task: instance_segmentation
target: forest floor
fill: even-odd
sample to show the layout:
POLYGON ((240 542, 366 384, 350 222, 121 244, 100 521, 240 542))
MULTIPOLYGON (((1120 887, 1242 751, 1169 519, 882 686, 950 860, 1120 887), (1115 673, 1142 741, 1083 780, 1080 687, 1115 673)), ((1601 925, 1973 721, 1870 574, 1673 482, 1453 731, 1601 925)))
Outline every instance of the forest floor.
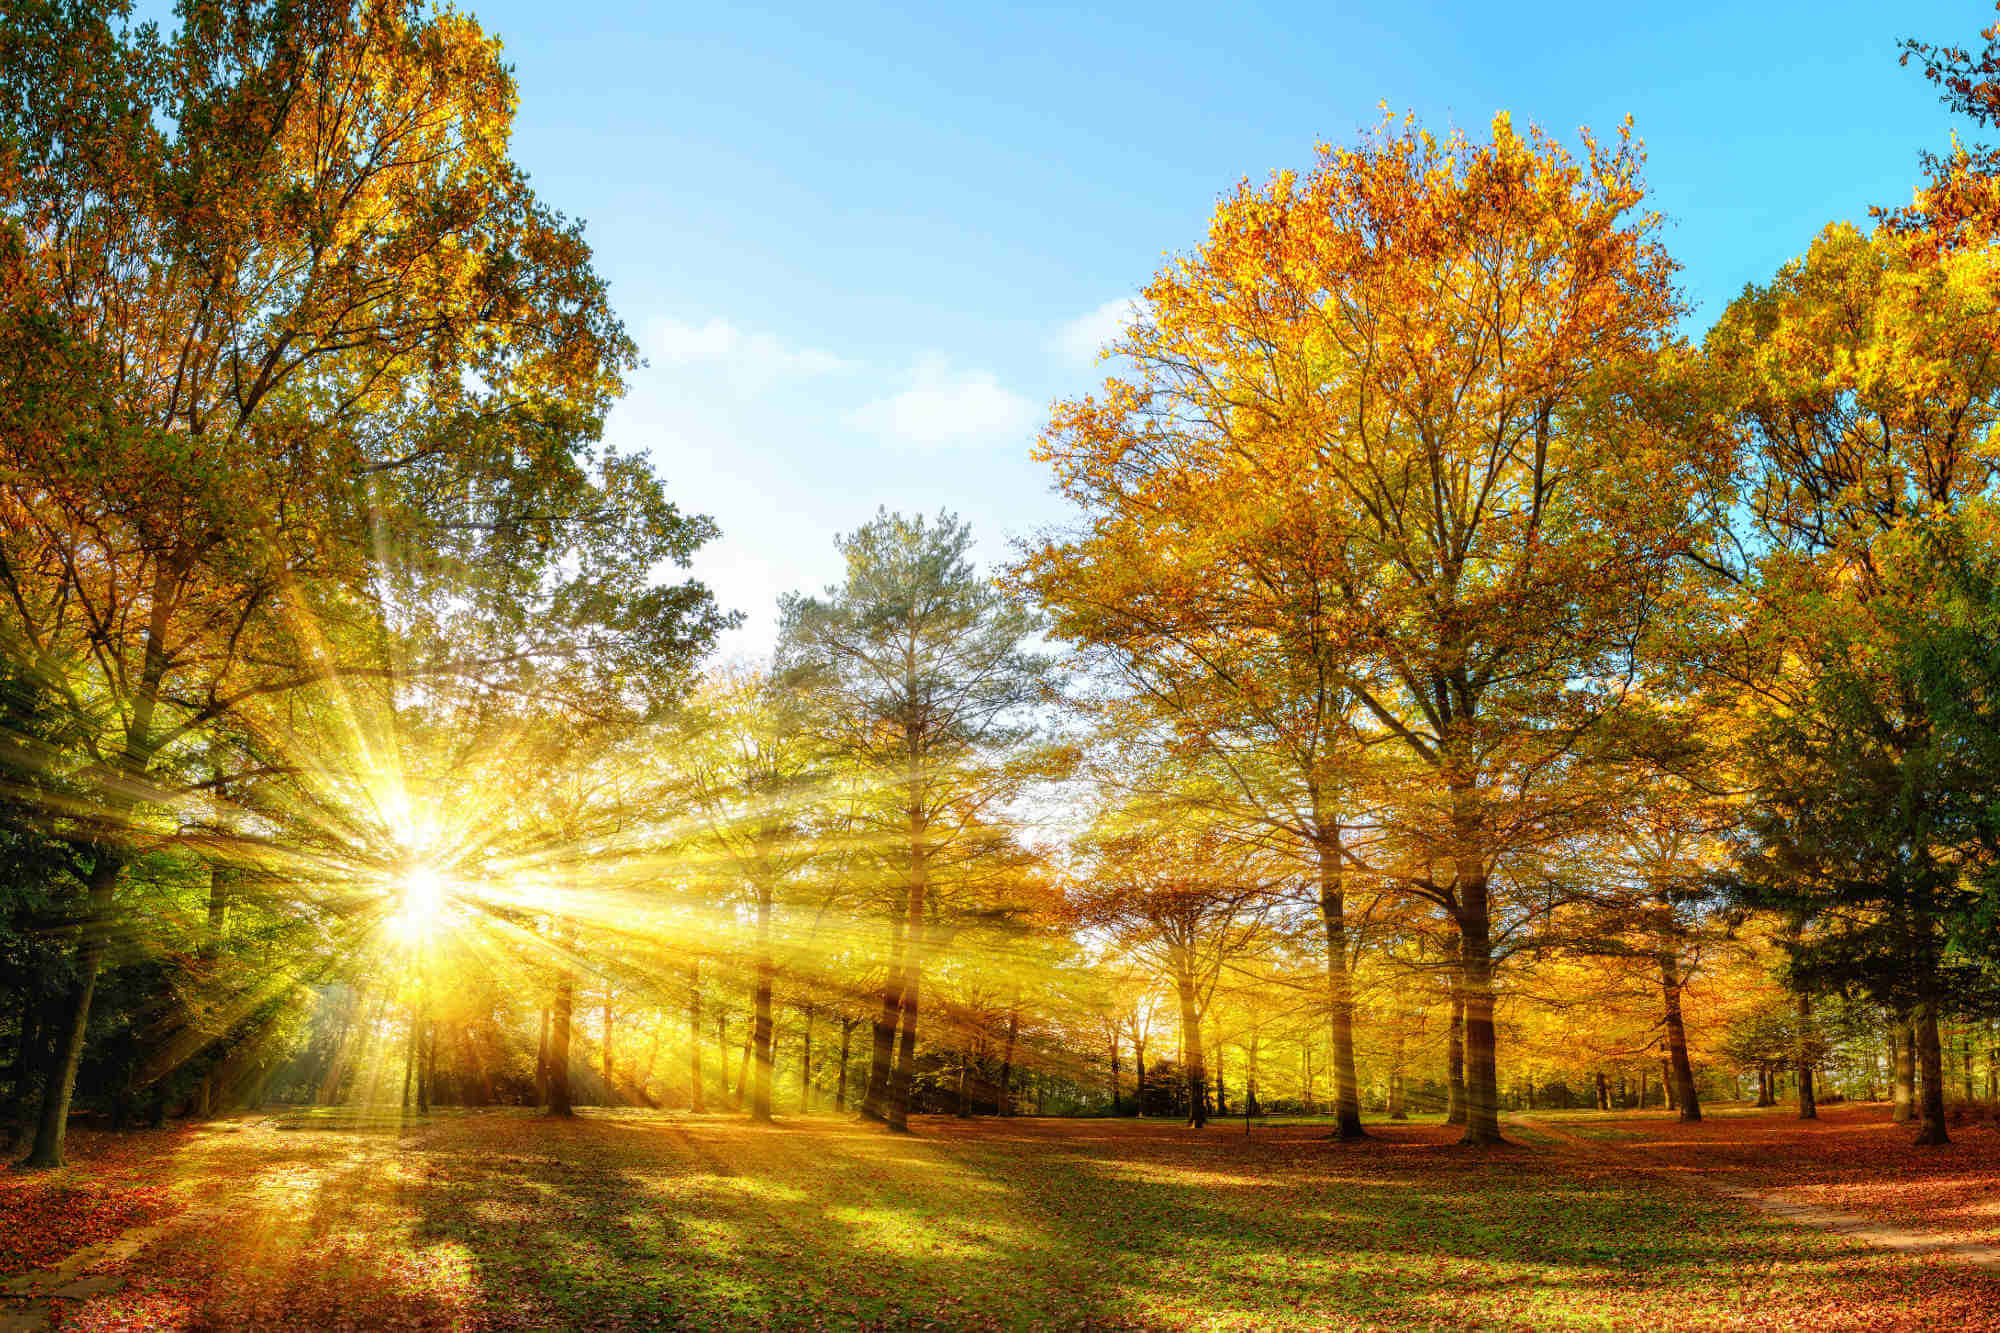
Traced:
POLYGON ((557 1123, 520 1111, 441 1113, 421 1121, 275 1113, 124 1136, 79 1132, 63 1172, 0 1174, 0 1330, 437 1328, 441 1329, 830 1328, 1351 1329, 1569 1328, 2000 1329, 2000 1275, 1949 1249, 1896 1251, 1766 1211, 1769 1197, 1972 1244, 2000 1241, 2000 1133, 1967 1127, 1950 1148, 1917 1151, 1881 1105, 1829 1107, 1817 1123, 1729 1108, 1692 1127, 1652 1114, 1545 1113, 1509 1119, 1512 1148, 1469 1151, 1438 1123, 1373 1124, 1367 1143, 1336 1144, 1321 1124, 1219 1122, 1200 1134, 1163 1122, 921 1119, 902 1137, 825 1115, 760 1127, 730 1118, 597 1110, 557 1123))

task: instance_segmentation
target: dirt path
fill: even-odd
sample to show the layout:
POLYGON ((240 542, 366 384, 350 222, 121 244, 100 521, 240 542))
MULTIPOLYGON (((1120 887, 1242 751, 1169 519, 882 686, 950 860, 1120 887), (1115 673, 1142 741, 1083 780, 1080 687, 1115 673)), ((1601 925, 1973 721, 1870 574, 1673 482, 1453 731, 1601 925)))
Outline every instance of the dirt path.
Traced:
POLYGON ((56 1265, 0 1279, 0 1333, 33 1333, 46 1327, 51 1316, 53 1300, 84 1299, 120 1289, 126 1279, 115 1271, 138 1252, 169 1233, 207 1221, 225 1210, 226 1200, 213 1200, 162 1219, 130 1228, 109 1239, 78 1250, 56 1265))
POLYGON ((1799 1225, 1847 1236, 1866 1246, 1900 1253, 1937 1256, 2000 1273, 2000 1246, 1955 1241, 1928 1231, 1899 1227, 1855 1214, 1839 1212, 1787 1199, 1783 1191, 1751 1189, 1676 1169, 1641 1149, 1617 1148, 1577 1135, 1546 1121, 1516 1122, 1516 1126, 1530 1136, 1544 1136, 1597 1161, 1614 1162, 1681 1180, 1692 1179, 1702 1187, 1744 1203, 1765 1214, 1799 1225))

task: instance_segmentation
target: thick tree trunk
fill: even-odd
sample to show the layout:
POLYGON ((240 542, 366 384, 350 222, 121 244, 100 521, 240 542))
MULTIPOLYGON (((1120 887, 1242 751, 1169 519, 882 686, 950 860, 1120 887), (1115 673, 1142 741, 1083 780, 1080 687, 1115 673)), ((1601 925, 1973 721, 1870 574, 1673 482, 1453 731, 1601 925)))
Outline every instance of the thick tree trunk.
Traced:
POLYGON ((1464 1035, 1467 1120, 1461 1143, 1480 1146, 1502 1143, 1498 1115, 1497 1059, 1490 931, 1485 878, 1475 876, 1471 883, 1462 883, 1459 918, 1465 1006, 1464 1035))
POLYGON ((1600 1111, 1608 1111, 1612 1109, 1609 1085, 1606 1075, 1600 1070, 1596 1072, 1594 1077, 1596 1100, 1596 1109, 1600 1111))
POLYGON ((1672 948, 1661 951, 1660 957, 1665 1031, 1673 1102, 1683 1122, 1699 1122, 1702 1117, 1687 1045, 1682 1005, 1682 984, 1677 953, 1672 948))
POLYGON ((1185 1080, 1188 1093, 1187 1123, 1190 1127, 1203 1128, 1207 1121, 1207 1076, 1194 982, 1183 961, 1176 978, 1185 1055, 1185 1080))
POLYGON ((1811 1047, 1811 1027, 1812 1013, 1810 997, 1802 990, 1797 997, 1798 1041, 1795 1060, 1796 1070, 1798 1118, 1804 1120, 1817 1119, 1817 1114, 1814 1087, 1814 1074, 1811 1047))
POLYGON ((706 1108, 702 1054, 702 1035, 701 1028, 702 1010, 699 961, 695 960, 688 963, 688 1005, 690 1112, 696 1114, 704 1113, 706 1108))
POLYGON ((754 1079, 751 1097, 750 1114, 754 1121, 769 1122, 772 1118, 773 1034, 774 1030, 772 1009, 774 970, 770 947, 770 922, 772 895, 768 885, 760 884, 757 889, 756 964, 752 1042, 754 1061, 754 1079))
POLYGON ((1359 1094, 1354 1055, 1352 985, 1347 962, 1344 914, 1344 888, 1341 835, 1338 827, 1322 825, 1316 848, 1320 906, 1326 939, 1336 1124, 1335 1137, 1349 1141, 1365 1137, 1360 1118, 1359 1094))
POLYGON ((881 993, 879 1014, 873 1021, 870 1069, 860 1113, 863 1117, 879 1121, 886 1118, 887 1106, 897 1029, 901 1012, 901 986, 906 945, 903 918, 899 912, 892 924, 891 957, 881 993))
POLYGON ((1920 1125, 1915 1143, 1925 1146, 1939 1146, 1948 1143, 1943 1082, 1943 1064, 1937 1021, 1937 1004, 1933 1000, 1921 1006, 1918 1012, 1916 1039, 1918 1059, 1921 1068, 1920 1125))
POLYGON ((22 1166, 33 1168, 53 1168, 63 1166, 67 1123, 79 1065, 85 1044, 94 993, 105 950, 116 882, 123 863, 110 855, 100 855, 87 884, 85 919, 81 922, 75 953, 75 979, 51 1053, 33 1145, 22 1166))
POLYGON ((907 1133, 913 1089, 915 1040, 919 1009, 920 973, 914 947, 910 953, 902 984, 902 1006, 896 1058, 892 1074, 884 1122, 890 1130, 907 1133))

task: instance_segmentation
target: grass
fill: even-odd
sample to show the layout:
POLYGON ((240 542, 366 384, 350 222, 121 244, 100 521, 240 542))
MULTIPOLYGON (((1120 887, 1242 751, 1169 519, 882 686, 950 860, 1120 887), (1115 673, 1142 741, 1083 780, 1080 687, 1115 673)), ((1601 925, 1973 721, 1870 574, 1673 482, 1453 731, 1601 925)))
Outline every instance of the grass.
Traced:
MULTIPOLYGON (((1622 1163, 1629 1143, 1673 1143, 1674 1126, 1641 1118, 1550 1117, 1557 1127, 1627 1135, 1578 1153, 1522 1122, 1512 1149, 1468 1151, 1437 1123, 1379 1126, 1363 1145, 1329 1142, 1324 1124, 1216 1125, 1199 1134, 1156 1121, 922 1120, 907 1138, 824 1117, 763 1128, 728 1118, 588 1110, 567 1124, 507 1111, 439 1115, 419 1124, 296 1115, 152 1136, 154 1178, 182 1205, 206 1210, 131 1260, 123 1289, 60 1307, 61 1326, 76 1329, 265 1327, 600 1328, 910 1327, 1295 1329, 2000 1327, 2000 1283, 1939 1261, 1868 1253, 1846 1239, 1778 1223, 1687 1181, 1684 1171, 1622 1163)), ((63 1176, 88 1176, 89 1156, 63 1176)))

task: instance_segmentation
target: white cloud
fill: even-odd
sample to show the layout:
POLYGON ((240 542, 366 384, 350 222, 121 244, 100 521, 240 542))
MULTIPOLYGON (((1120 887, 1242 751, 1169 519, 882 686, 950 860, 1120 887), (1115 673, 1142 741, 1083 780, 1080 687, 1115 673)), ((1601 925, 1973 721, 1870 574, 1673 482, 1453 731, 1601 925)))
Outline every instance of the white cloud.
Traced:
POLYGON ((1106 344, 1121 337, 1126 327, 1140 312, 1139 303, 1133 298, 1117 298, 1064 324, 1055 337, 1053 345, 1064 361, 1074 366, 1087 367, 1095 365, 1100 351, 1106 344))
POLYGON ((1002 386, 990 371, 953 371, 942 358, 933 356, 922 360, 911 373, 908 385, 898 392, 869 401, 849 416, 851 426, 898 442, 929 447, 959 445, 1008 437, 1023 437, 1034 429, 1038 414, 1034 403, 1002 386))
POLYGON ((858 363, 820 348, 792 346, 774 334, 743 330, 725 319, 713 318, 700 326, 665 318, 649 322, 639 340, 641 351, 655 368, 710 370, 741 386, 762 386, 784 378, 843 374, 859 369, 858 363))

